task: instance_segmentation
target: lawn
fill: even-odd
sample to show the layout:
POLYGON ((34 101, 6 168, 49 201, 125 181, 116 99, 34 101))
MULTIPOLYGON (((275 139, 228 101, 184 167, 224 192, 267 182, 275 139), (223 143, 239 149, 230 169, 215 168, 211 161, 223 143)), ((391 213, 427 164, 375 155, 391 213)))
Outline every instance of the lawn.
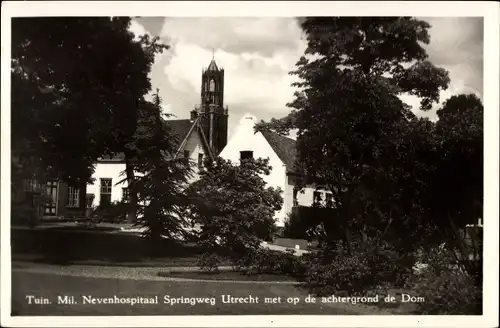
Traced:
MULTIPOLYGON (((43 262, 49 263, 68 264, 82 262, 104 262, 120 264, 129 263, 135 265, 141 262, 152 262, 183 266, 188 263, 192 266, 203 250, 194 243, 172 241, 164 239, 153 247, 149 241, 135 234, 127 233, 109 233, 105 231, 86 231, 82 228, 52 227, 45 229, 11 229, 11 243, 13 259, 25 257, 30 257, 43 262)), ((103 226, 104 230, 109 229, 103 226)))
POLYGON ((304 291, 288 284, 258 284, 247 283, 180 281, 156 281, 92 278, 12 271, 12 315, 69 316, 102 315, 235 315, 308 314, 348 315, 353 314, 374 314, 363 312, 363 305, 327 304, 307 304, 303 301, 307 295, 304 291), (152 298, 157 296, 159 300, 158 304, 84 304, 82 296, 92 296, 96 298, 115 297, 137 297, 152 298), (192 297, 215 298, 215 304, 199 303, 194 305, 188 304, 163 304, 164 296, 172 298, 181 297, 187 298, 192 297), (259 298, 259 303, 237 303, 225 304, 221 301, 223 295, 235 297, 248 297, 259 298), (49 299, 53 304, 27 304, 26 295, 32 295, 49 299), (73 296, 78 304, 57 304, 58 296, 73 296), (295 297, 301 301, 295 305, 286 302, 287 297, 295 297), (266 297, 275 302, 281 297, 281 303, 264 303, 266 297))
POLYGON ((238 281, 278 281, 295 282, 295 280, 289 276, 274 274, 247 274, 242 272, 232 271, 211 272, 197 271, 167 271, 163 272, 159 272, 158 275, 162 277, 172 277, 193 279, 208 280, 238 281))

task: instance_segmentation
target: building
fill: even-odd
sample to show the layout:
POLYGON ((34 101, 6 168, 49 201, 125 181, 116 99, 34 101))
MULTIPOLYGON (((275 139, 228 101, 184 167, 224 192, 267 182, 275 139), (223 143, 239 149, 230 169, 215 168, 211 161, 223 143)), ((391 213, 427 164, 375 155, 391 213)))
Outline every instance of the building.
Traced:
MULTIPOLYGON (((278 226, 282 226, 286 215, 291 212, 292 207, 298 205, 308 206, 312 204, 314 197, 318 197, 319 193, 315 188, 305 188, 300 192, 294 191, 296 173, 293 169, 293 164, 295 160, 295 141, 272 132, 260 132, 254 133, 253 128, 256 121, 254 117, 246 117, 237 129, 235 134, 228 144, 228 108, 224 106, 224 69, 220 69, 213 58, 207 68, 202 70, 201 78, 200 105, 191 110, 189 119, 168 120, 164 122, 172 129, 178 140, 178 147, 175 157, 189 158, 192 162, 197 163, 193 180, 198 179, 198 170, 202 167, 205 157, 213 158, 219 155, 234 162, 239 162, 240 158, 251 157, 269 158, 273 169, 270 175, 263 177, 269 186, 280 187, 283 191, 284 204, 283 208, 276 216, 278 226)), ((123 154, 118 154, 111 158, 99 158, 95 166, 94 183, 86 185, 86 190, 80 190, 72 187, 61 181, 49 181, 45 186, 38 186, 36 181, 25 181, 25 191, 32 191, 36 189, 44 188, 52 200, 45 207, 43 212, 46 217, 66 217, 81 216, 80 202, 79 198, 80 192, 85 192, 87 199, 87 207, 97 206, 102 203, 120 201, 128 197, 127 182, 118 183, 124 179, 125 159, 123 154)))
POLYGON ((232 162, 237 163, 242 159, 251 158, 268 158, 272 169, 269 175, 263 177, 267 185, 275 188, 279 188, 284 191, 282 195, 284 202, 283 207, 275 216, 277 227, 283 227, 287 215, 291 213, 293 208, 297 206, 312 206, 315 200, 320 200, 326 202, 331 196, 330 192, 325 192, 321 186, 308 185, 300 190, 296 189, 297 179, 301 174, 295 169, 296 147, 295 140, 280 135, 274 132, 270 131, 255 132, 254 127, 257 121, 256 116, 247 116, 242 119, 234 134, 226 146, 220 154, 221 157, 232 162))
MULTIPOLYGON (((178 147, 175 157, 184 157, 198 164, 192 180, 197 179, 197 171, 203 165, 204 159, 208 156, 212 158, 220 153, 227 143, 228 117, 228 108, 224 106, 224 69, 218 67, 213 57, 208 67, 202 71, 202 79, 200 105, 192 110, 188 119, 170 120, 165 120, 164 123, 169 126, 177 137, 178 147)), ((87 185, 86 190, 78 190, 61 181, 49 181, 42 186, 34 180, 25 180, 23 194, 44 190, 49 196, 52 201, 47 203, 42 211, 44 217, 65 217, 80 216, 82 212, 79 201, 80 192, 85 192, 87 199, 87 207, 96 206, 104 202, 112 202, 119 201, 127 197, 127 182, 119 183, 125 178, 122 174, 125 170, 125 159, 123 154, 118 154, 110 158, 99 158, 95 165, 94 183, 87 185)), ((20 199, 24 197, 16 197, 20 199)))

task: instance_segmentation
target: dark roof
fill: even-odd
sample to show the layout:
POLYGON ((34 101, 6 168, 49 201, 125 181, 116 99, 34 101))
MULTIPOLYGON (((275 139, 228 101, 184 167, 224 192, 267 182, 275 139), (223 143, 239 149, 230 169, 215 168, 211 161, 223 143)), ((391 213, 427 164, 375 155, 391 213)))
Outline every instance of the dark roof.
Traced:
POLYGON ((117 153, 112 156, 104 156, 99 158, 98 161, 98 162, 103 163, 121 163, 125 162, 125 154, 123 153, 117 153))
MULTIPOLYGON (((181 119, 177 120, 164 120, 165 124, 172 129, 173 134, 177 136, 176 146, 179 147, 188 133, 190 129, 194 122, 188 119, 181 119)), ((125 157, 124 153, 118 153, 111 156, 104 156, 98 159, 98 163, 122 163, 125 161, 125 157)))
POLYGON ((211 71, 218 71, 218 68, 214 59, 212 59, 209 65, 208 70, 211 71))
POLYGON ((291 171, 295 168, 296 150, 296 141, 292 139, 282 136, 274 132, 270 131, 263 131, 261 132, 277 155, 287 167, 287 171, 291 171))
POLYGON ((188 119, 180 119, 178 120, 166 120, 164 121, 166 125, 172 129, 173 134, 177 136, 177 147, 179 147, 188 133, 192 126, 194 122, 188 119))

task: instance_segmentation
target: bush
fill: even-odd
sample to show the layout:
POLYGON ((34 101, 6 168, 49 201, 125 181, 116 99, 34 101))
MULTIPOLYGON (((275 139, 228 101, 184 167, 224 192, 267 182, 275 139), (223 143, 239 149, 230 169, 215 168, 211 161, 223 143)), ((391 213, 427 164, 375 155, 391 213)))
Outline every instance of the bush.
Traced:
POLYGON ((293 211, 286 215, 282 236, 286 238, 293 238, 302 239, 306 238, 306 232, 308 228, 307 224, 300 220, 300 216, 298 215, 298 211, 293 211))
POLYGON ((248 273, 263 274, 261 273, 272 274, 279 274, 288 275, 296 277, 301 277, 305 272, 305 267, 304 263, 300 257, 294 255, 292 250, 285 253, 267 249, 259 249, 253 252, 250 252, 235 262, 233 266, 235 269, 244 271, 248 273))
POLYGON ((96 219, 96 221, 100 222, 113 223, 121 223, 126 222, 127 218, 127 214, 128 204, 124 202, 112 202, 114 203, 99 206, 94 210, 93 215, 96 219))
POLYGON ((215 253, 205 253, 201 255, 201 256, 198 260, 198 265, 202 271, 209 272, 219 272, 219 267, 222 262, 223 258, 217 254, 215 253))
POLYGON ((307 269, 304 280, 313 293, 322 296, 343 293, 351 295, 363 295, 374 289, 379 290, 391 287, 401 287, 406 283, 411 273, 411 262, 396 251, 389 244, 375 240, 369 240, 363 244, 358 243, 353 245, 353 251, 349 254, 342 242, 338 242, 308 256, 305 265, 307 269))
POLYGON ((473 277, 459 267, 451 254, 444 246, 424 254, 422 260, 426 265, 414 279, 412 288, 417 296, 425 297, 425 302, 417 303, 419 313, 432 315, 439 314, 443 315, 447 314, 452 315, 482 315, 482 288, 480 283, 473 277))

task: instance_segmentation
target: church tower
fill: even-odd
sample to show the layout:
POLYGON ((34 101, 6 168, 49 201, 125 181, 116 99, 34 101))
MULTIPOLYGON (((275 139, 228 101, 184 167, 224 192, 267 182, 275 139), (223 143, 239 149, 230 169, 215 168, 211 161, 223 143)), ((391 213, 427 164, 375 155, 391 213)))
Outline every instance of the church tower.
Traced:
POLYGON ((218 67, 213 57, 208 67, 202 71, 201 96, 201 107, 191 113, 192 117, 201 116, 200 125, 214 154, 217 155, 220 153, 227 143, 228 125, 228 109, 224 107, 224 69, 218 67))

